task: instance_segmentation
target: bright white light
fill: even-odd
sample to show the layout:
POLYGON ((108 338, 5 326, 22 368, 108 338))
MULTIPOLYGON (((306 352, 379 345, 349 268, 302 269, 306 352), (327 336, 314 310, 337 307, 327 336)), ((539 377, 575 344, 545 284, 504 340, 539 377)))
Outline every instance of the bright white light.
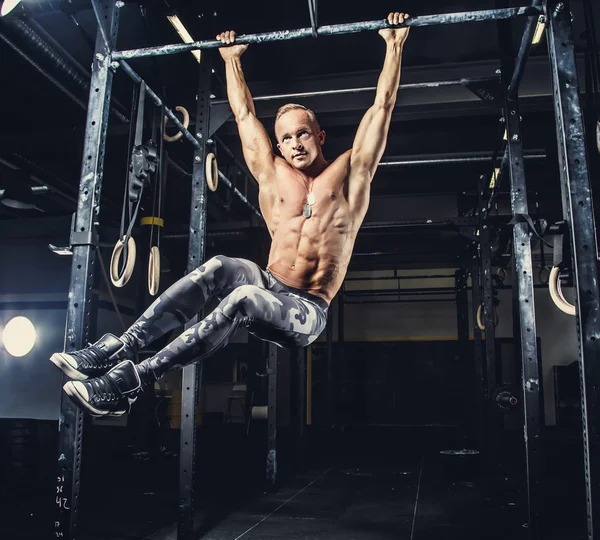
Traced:
POLYGON ((5 16, 11 12, 21 1, 22 0, 4 0, 0 9, 0 16, 5 16))
MULTIPOLYGON (((177 15, 168 15, 167 17, 169 21, 175 29, 181 38, 183 42, 188 43, 192 43, 195 41, 190 34, 181 21, 177 15)), ((190 52, 196 57, 199 64, 201 60, 201 50, 194 50, 190 52)))
POLYGON ((15 357, 22 357, 29 353, 32 349, 36 340, 36 332, 34 326, 28 318, 21 316, 17 316, 9 321, 4 328, 2 336, 4 346, 8 353, 15 357))

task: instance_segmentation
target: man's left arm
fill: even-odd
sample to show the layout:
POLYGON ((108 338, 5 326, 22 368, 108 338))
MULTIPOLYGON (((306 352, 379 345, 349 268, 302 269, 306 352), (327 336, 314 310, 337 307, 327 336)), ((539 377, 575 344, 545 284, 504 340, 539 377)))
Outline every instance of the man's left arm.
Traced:
MULTIPOLYGON (((384 29, 379 32, 386 42, 386 54, 383 68, 378 81, 376 95, 373 106, 367 111, 360 124, 353 143, 350 161, 350 171, 355 183, 371 182, 385 149, 391 117, 395 105, 399 85, 403 47, 409 31, 408 27, 393 29, 384 29)), ((407 13, 389 13, 388 22, 393 25, 402 24, 408 17, 407 13)))

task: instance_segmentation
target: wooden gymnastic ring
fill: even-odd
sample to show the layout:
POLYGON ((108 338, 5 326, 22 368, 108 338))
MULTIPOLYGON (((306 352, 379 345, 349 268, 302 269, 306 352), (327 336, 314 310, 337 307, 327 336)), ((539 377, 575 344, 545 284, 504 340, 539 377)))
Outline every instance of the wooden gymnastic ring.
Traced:
POLYGON ((483 305, 480 305, 477 310, 476 319, 477 325, 480 331, 485 331, 485 326, 482 319, 483 311, 483 305))
POLYGON ((596 140, 598 152, 600 153, 600 118, 599 118, 596 125, 596 140))
POLYGON ((267 420, 268 418, 268 406, 253 406, 251 409, 251 416, 252 420, 267 420))
POLYGON ((559 269, 558 267, 553 267, 550 273, 549 282, 549 287, 550 295, 553 301, 558 308, 565 313, 572 316, 576 316, 576 310, 575 306, 566 301, 562 293, 560 282, 559 269))
POLYGON ((216 157, 213 153, 209 153, 206 157, 205 172, 207 184, 209 189, 214 192, 218 186, 218 166, 217 162, 216 157))
POLYGON ((157 246, 153 246, 150 251, 149 257, 148 272, 148 288, 150 295, 155 296, 159 290, 160 278, 160 251, 157 246))
POLYGON ((124 244, 125 236, 123 239, 119 239, 115 245, 111 258, 110 269, 110 275, 113 285, 120 288, 127 284, 131 277, 135 265, 136 255, 136 246, 134 238, 130 237, 127 244, 127 258, 125 268, 122 275, 119 275, 119 259, 124 249, 125 243, 124 244))
MULTIPOLYGON (((180 130, 178 133, 173 136, 167 135, 166 130, 166 126, 169 119, 165 114, 165 125, 163 135, 164 140, 168 142, 173 142, 177 141, 182 138, 183 134, 180 130)), ((189 125, 189 113, 184 107, 178 106, 175 109, 183 114, 183 118, 182 125, 187 129, 189 125)))

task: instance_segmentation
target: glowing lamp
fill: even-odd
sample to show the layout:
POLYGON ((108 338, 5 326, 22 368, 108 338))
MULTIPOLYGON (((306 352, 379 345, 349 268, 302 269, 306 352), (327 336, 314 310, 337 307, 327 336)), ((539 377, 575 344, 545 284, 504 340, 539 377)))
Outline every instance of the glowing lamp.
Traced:
POLYGON ((10 320, 6 325, 3 331, 2 336, 4 347, 9 354, 15 357, 22 357, 28 354, 32 349, 35 344, 36 338, 36 334, 35 327, 29 319, 23 316, 17 316, 10 320))

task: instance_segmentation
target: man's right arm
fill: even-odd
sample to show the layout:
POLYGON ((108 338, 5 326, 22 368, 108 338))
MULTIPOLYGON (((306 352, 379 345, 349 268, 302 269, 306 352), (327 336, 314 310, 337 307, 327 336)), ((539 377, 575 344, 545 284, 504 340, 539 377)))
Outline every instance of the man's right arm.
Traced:
MULTIPOLYGON (((246 49, 248 45, 234 45, 230 47, 226 47, 219 49, 225 62, 228 100, 238 128, 245 160, 251 172, 260 185, 274 177, 275 157, 269 137, 262 123, 257 119, 254 105, 251 94, 246 83, 241 64, 241 55, 246 49)), ((218 39, 227 43, 233 42, 235 38, 234 32, 226 32, 219 35, 218 39)))

